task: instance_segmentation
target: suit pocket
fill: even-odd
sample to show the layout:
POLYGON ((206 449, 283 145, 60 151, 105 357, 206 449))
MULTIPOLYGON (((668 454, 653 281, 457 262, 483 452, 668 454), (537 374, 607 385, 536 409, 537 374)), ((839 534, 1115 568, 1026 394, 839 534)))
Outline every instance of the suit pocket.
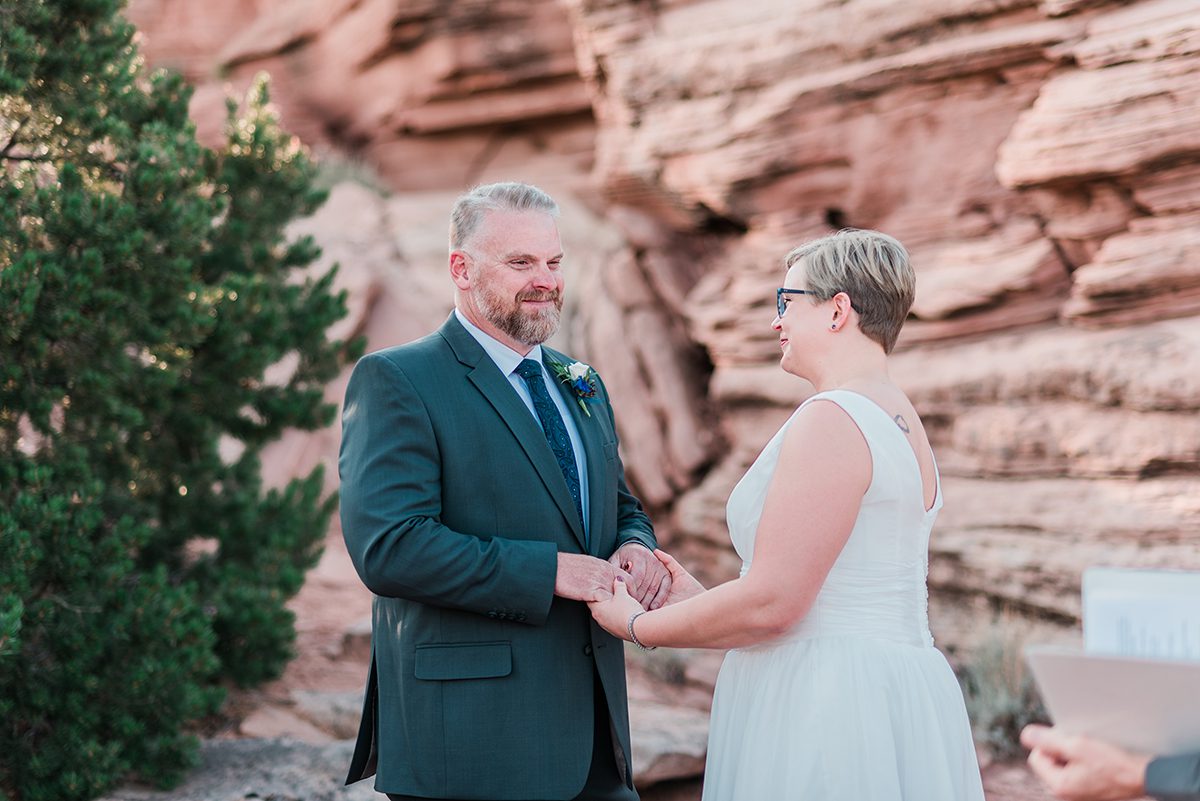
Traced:
POLYGON ((510 675, 512 671, 512 650, 510 642, 491 642, 426 645, 416 647, 414 665, 415 677, 420 680, 440 681, 497 678, 510 675))

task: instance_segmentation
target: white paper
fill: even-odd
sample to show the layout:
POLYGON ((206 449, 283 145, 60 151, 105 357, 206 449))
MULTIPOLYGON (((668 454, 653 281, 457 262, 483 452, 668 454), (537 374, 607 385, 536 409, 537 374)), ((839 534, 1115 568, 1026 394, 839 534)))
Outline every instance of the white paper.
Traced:
POLYGON ((1050 646, 1029 646, 1026 655, 1053 722, 1065 731, 1097 738, 1140 753, 1159 755, 1197 752, 1200 747, 1200 663, 1154 660, 1091 654, 1050 646))
POLYGON ((1084 650, 1090 653, 1162 660, 1200 661, 1200 572, 1109 568, 1091 568, 1083 574, 1083 610, 1084 650))

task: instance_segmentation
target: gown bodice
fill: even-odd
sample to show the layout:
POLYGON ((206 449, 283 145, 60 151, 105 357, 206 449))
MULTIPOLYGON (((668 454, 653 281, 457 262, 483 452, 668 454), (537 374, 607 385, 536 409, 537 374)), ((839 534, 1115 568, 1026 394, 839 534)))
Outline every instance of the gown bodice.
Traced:
MULTIPOLYGON (((939 477, 933 507, 925 509, 923 483, 917 458, 906 436, 882 408, 865 396, 849 390, 832 390, 813 395, 799 407, 766 446, 730 495, 727 506, 727 521, 734 548, 743 561, 742 574, 749 570, 753 558, 755 535, 788 427, 806 406, 821 399, 834 402, 852 418, 869 446, 873 473, 851 533, 807 614, 784 639, 836 636, 869 637, 929 646, 933 644, 928 625, 927 573, 929 535, 943 501, 939 477)), ((796 536, 805 536, 803 510, 797 512, 796 536)))

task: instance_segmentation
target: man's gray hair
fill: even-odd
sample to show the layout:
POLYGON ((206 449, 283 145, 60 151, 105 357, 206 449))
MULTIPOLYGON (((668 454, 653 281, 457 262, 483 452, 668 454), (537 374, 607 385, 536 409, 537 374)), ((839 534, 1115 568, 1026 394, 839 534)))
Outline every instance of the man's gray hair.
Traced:
POLYGON ((449 237, 450 251, 460 250, 479 226, 485 213, 490 210, 529 211, 541 211, 557 217, 559 213, 559 206, 546 192, 532 185, 518 182, 502 182, 476 186, 457 199, 452 210, 449 237))

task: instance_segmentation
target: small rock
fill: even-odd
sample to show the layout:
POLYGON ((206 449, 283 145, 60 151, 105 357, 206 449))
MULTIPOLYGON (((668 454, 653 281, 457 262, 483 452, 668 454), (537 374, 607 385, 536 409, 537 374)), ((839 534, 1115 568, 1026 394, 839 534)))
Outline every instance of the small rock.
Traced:
POLYGON ((243 736, 254 738, 277 738, 300 741, 312 744, 326 744, 333 738, 291 709, 283 706, 270 704, 259 707, 240 724, 240 731, 243 736))
POLYGON ((346 629, 342 639, 342 648, 340 657, 365 662, 369 660, 371 652, 372 622, 371 616, 367 616, 357 621, 346 629))
POLYGON ((363 695, 362 691, 330 692, 301 690, 293 692, 292 698, 295 703, 295 710, 298 715, 323 731, 338 739, 351 739, 357 735, 363 702, 363 695))
POLYGON ((709 719, 708 714, 698 710, 648 702, 639 702, 630 706, 630 713, 635 783, 640 790, 662 781, 693 778, 703 774, 706 755, 709 719))

